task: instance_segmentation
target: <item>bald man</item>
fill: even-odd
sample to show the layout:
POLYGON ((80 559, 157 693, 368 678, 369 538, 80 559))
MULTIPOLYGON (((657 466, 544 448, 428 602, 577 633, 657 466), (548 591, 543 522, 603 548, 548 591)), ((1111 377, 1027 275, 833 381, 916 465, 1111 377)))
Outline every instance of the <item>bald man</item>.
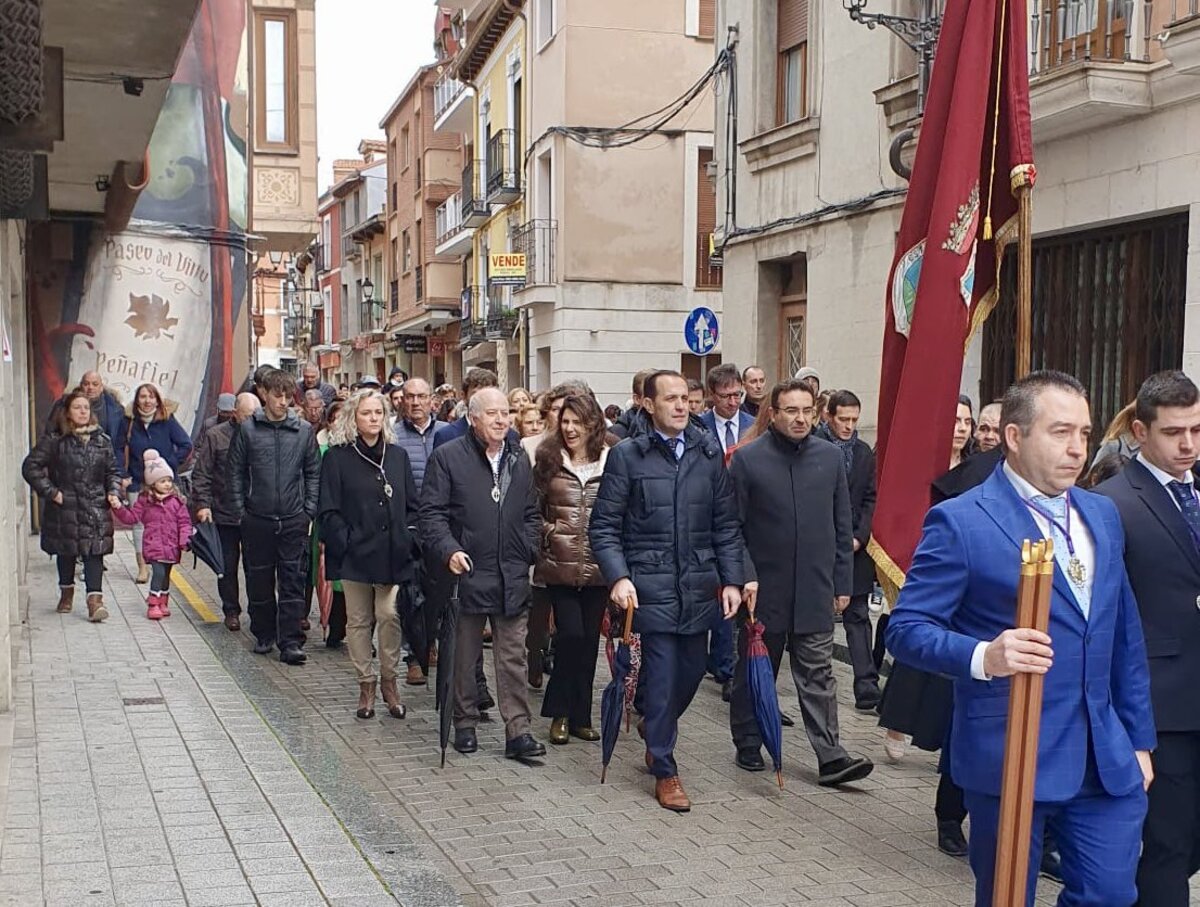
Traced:
POLYGON ((227 462, 229 447, 238 424, 253 416, 262 404, 254 393, 240 393, 236 399, 231 420, 219 423, 206 432, 197 448, 192 487, 198 521, 215 523, 221 542, 225 571, 218 583, 225 625, 230 631, 239 631, 241 612, 238 567, 241 555, 241 539, 240 522, 232 506, 229 487, 227 462))
MULTIPOLYGON (((119 474, 123 477, 127 475, 125 459, 125 448, 127 435, 124 408, 117 393, 106 387, 100 374, 95 371, 86 371, 81 378, 78 388, 88 397, 100 428, 111 440, 114 450, 114 458, 119 474)), ((58 417, 64 404, 65 395, 52 405, 45 427, 45 433, 56 433, 58 429, 58 417)))

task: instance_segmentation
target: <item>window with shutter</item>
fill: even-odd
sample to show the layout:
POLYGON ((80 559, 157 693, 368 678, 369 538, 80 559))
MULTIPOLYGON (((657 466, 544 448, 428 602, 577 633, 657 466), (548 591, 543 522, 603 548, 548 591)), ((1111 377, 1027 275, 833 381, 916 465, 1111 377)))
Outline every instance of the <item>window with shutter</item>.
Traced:
POLYGON ((777 94, 777 123, 781 125, 797 121, 807 116, 807 78, 809 5, 808 0, 777 0, 778 63, 777 94))
POLYGON ((703 38, 711 39, 715 37, 716 16, 716 0, 699 0, 698 37, 703 38))

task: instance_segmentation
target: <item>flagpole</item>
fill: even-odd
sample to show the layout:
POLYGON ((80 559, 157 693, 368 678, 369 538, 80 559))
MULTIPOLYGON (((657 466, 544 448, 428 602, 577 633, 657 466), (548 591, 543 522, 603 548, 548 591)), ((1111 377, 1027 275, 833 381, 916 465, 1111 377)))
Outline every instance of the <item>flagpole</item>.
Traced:
POLYGON ((1032 306, 1032 184, 1022 172, 1013 176, 1014 188, 1018 203, 1017 259, 1018 269, 1017 277, 1016 380, 1025 377, 1031 370, 1032 306))

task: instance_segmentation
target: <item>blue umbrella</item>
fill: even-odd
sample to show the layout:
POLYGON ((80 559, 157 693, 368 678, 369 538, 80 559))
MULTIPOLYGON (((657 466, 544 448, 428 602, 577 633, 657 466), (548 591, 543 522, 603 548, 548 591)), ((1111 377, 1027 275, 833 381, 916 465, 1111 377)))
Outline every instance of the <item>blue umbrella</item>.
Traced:
POLYGON ((755 716, 761 739, 771 755, 780 789, 783 789, 782 764, 782 723, 774 672, 769 653, 764 640, 765 627, 754 618, 754 608, 750 608, 747 626, 747 677, 749 694, 753 703, 755 716))
POLYGON ((631 634, 634 609, 632 601, 626 601, 624 632, 612 660, 612 679, 603 692, 601 703, 602 785, 606 780, 607 769, 613 753, 619 733, 622 714, 625 710, 625 686, 631 663, 631 634))

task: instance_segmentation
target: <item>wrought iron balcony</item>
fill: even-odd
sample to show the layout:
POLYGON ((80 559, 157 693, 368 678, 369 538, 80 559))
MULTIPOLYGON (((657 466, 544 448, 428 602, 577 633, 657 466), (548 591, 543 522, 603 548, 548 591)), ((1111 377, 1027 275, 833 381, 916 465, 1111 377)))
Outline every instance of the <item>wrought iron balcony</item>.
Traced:
POLYGON ((399 282, 396 278, 389 282, 389 311, 393 313, 397 312, 399 308, 399 282))
POLYGON ((460 194, 461 208, 461 222, 463 226, 472 228, 480 226, 490 218, 490 209, 484 194, 482 161, 473 161, 464 168, 462 176, 462 189, 460 194))
POLYGON ((460 322, 460 348, 466 349, 487 341, 486 322, 468 319, 460 322))
POLYGON ((515 132, 510 129, 502 129, 493 134, 487 141, 487 178, 486 185, 488 202, 498 204, 508 204, 518 200, 521 196, 520 170, 516 159, 518 151, 515 147, 515 132))
POLYGON ((316 272, 321 273, 331 270, 331 261, 330 248, 322 242, 315 245, 313 255, 313 263, 316 272))
POLYGON ((696 289, 712 290, 721 288, 723 279, 723 268, 718 264, 714 264, 711 253, 711 234, 707 232, 700 232, 697 237, 696 258, 696 276, 695 285, 696 289))
POLYGON ((527 279, 526 287, 551 285, 557 282, 556 262, 557 220, 531 220, 522 225, 513 232, 511 240, 512 251, 526 254, 527 279))
POLYGON ((417 302, 423 301, 424 297, 424 290, 423 271, 422 266, 418 265, 414 268, 415 282, 415 293, 417 302))
POLYGON ((517 328, 519 321, 519 317, 516 312, 509 310, 501 310, 488 316, 486 324, 486 336, 492 340, 511 340, 517 328))

